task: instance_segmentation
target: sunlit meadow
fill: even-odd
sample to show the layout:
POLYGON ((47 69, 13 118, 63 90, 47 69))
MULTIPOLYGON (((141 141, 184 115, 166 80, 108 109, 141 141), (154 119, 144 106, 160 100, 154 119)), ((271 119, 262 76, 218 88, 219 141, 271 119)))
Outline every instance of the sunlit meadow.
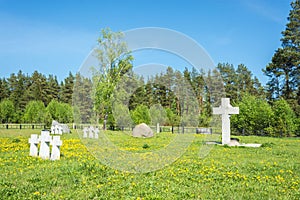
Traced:
MULTIPOLYGON (((8 130, 0 129, 0 195, 2 199, 300 199, 300 138, 294 138, 238 137, 242 143, 263 143, 263 148, 245 148, 214 146, 205 158, 199 157, 199 151, 205 136, 198 135, 185 153, 174 163, 160 170, 147 173, 135 174, 119 171, 106 166, 92 156, 81 142, 76 132, 62 136, 63 144, 61 148, 61 159, 57 161, 43 160, 29 156, 29 148, 28 139, 32 133, 38 134, 39 130, 8 130)), ((142 152, 163 148, 175 136, 170 133, 161 133, 154 138, 143 139, 133 138, 121 132, 108 132, 104 133, 123 151, 142 152)))

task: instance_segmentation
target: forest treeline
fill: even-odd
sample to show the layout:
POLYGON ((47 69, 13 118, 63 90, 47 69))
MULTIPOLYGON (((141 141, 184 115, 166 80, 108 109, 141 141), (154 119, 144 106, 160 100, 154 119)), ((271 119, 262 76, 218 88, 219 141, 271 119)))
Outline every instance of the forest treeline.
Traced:
POLYGON ((229 63, 218 64, 216 69, 207 73, 194 69, 190 70, 186 68, 183 73, 168 66, 166 72, 146 80, 142 77, 135 76, 131 69, 122 76, 122 80, 114 89, 114 95, 107 104, 114 105, 110 108, 106 107, 103 113, 95 112, 95 99, 92 95, 93 88, 97 87, 90 78, 85 78, 79 74, 73 75, 72 73, 59 84, 56 77, 52 75, 46 76, 36 71, 30 76, 19 71, 17 75, 12 73, 9 78, 0 79, 1 92, 0 97, 0 117, 1 123, 44 123, 49 125, 53 119, 66 123, 78 122, 87 123, 103 122, 105 113, 108 115, 108 126, 131 126, 143 122, 154 125, 158 122, 162 125, 185 126, 196 126, 207 127, 211 126, 212 107, 219 105, 221 97, 230 97, 232 105, 240 107, 240 114, 232 116, 232 125, 236 134, 261 134, 275 136, 291 136, 298 133, 299 123, 297 110, 283 98, 273 99, 268 99, 268 91, 251 72, 244 64, 235 67, 229 63), (191 118, 184 119, 185 113, 192 113, 191 118))

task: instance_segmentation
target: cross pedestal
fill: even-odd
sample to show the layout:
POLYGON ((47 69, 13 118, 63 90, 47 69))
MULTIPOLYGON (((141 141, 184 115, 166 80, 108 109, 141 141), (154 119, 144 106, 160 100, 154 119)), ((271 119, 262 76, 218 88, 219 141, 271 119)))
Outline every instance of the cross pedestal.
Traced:
POLYGON ((230 99, 228 98, 222 98, 221 101, 221 106, 217 108, 213 108, 213 114, 217 114, 222 115, 222 145, 227 144, 227 146, 230 142, 230 115, 233 114, 239 114, 239 108, 237 107, 232 107, 230 104, 230 99))

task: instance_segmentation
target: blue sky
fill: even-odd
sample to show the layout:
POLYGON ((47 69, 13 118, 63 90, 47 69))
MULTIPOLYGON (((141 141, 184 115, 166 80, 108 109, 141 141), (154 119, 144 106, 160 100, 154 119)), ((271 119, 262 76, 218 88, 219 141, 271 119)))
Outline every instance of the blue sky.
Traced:
MULTIPOLYGON (((261 71, 270 61, 274 52, 280 45, 281 32, 285 29, 290 8, 290 0, 216 0, 212 1, 204 0, 188 0, 184 1, 168 0, 124 0, 114 1, 54 0, 50 1, 18 0, 0 0, 0 77, 6 77, 21 70, 25 73, 31 74, 35 70, 45 74, 55 74, 61 80, 67 76, 69 72, 76 73, 84 60, 95 45, 101 28, 109 27, 114 31, 125 31, 131 29, 145 27, 159 27, 172 29, 187 35, 197 41, 210 55, 215 63, 227 62, 236 66, 241 63, 245 64, 264 84, 267 80, 261 71)), ((159 62, 162 57, 157 58, 153 57, 153 62, 159 62)))

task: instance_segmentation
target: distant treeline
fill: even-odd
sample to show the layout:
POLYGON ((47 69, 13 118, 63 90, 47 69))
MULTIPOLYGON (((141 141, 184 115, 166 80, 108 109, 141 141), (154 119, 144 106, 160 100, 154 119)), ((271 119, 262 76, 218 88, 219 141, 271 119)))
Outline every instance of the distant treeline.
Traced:
POLYGON ((98 84, 87 78, 83 77, 79 74, 73 75, 72 73, 59 84, 57 78, 52 75, 46 76, 36 71, 30 76, 19 71, 17 75, 11 74, 9 78, 0 79, 1 92, 0 97, 0 117, 1 123, 39 123, 50 124, 53 118, 64 123, 76 122, 81 123, 88 123, 103 122, 106 114, 108 126, 130 126, 142 122, 155 125, 158 121, 162 125, 185 126, 198 126, 207 127, 211 125, 212 115, 212 106, 218 106, 221 97, 230 97, 233 105, 240 107, 240 114, 232 116, 232 126, 236 134, 256 134, 261 133, 274 136, 278 135, 289 136, 298 134, 299 128, 299 122, 297 113, 285 99, 267 99, 268 93, 257 78, 253 76, 246 66, 240 65, 236 68, 229 64, 219 64, 216 69, 206 74, 195 69, 190 70, 186 68, 183 72, 175 71, 170 67, 165 72, 146 80, 142 77, 135 77, 129 73, 124 76, 125 77, 115 90, 114 98, 108 104, 115 103, 114 107, 108 108, 102 113, 94 109, 95 99, 93 90, 98 84), (186 113, 190 113, 196 108, 196 119, 190 119, 186 113), (130 84, 134 85, 134 91, 128 91, 130 84), (184 84, 187 84, 186 91, 181 91, 184 84), (132 120, 124 118, 127 112, 132 120), (128 112, 123 110, 125 103, 128 108, 128 112), (196 101, 197 107, 192 108, 196 101), (182 102, 180 97, 185 97, 182 102))
POLYGON ((3 123, 45 123, 49 124, 54 118, 63 122, 69 122, 73 121, 72 96, 73 92, 74 82, 76 77, 70 72, 68 77, 59 83, 56 76, 52 75, 46 76, 36 71, 31 75, 26 75, 20 71, 16 74, 12 74, 7 78, 0 78, 0 122, 3 123))

